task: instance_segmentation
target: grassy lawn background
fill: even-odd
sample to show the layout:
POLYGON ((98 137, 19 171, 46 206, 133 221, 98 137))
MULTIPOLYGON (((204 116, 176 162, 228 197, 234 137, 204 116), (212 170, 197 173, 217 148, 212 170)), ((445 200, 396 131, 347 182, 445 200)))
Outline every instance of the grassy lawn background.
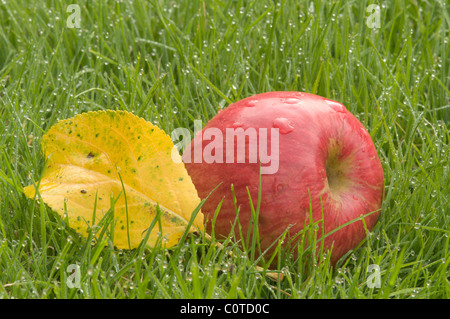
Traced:
POLYGON ((0 298, 380 298, 450 298, 449 124, 450 114, 450 13, 445 1, 270 1, 192 0, 170 1, 76 1, 80 8, 80 28, 68 28, 68 3, 60 1, 1 0, 0 8, 0 298), (272 281, 232 242, 223 250, 201 236, 191 236, 168 253, 162 249, 123 251, 115 249, 107 236, 93 232, 98 237, 96 244, 79 237, 46 207, 25 198, 21 188, 39 178, 45 160, 41 153, 40 138, 57 121, 86 111, 108 109, 127 110, 152 122, 169 133, 178 126, 193 129, 193 119, 202 119, 204 124, 230 102, 258 93, 275 90, 292 90, 313 93, 341 102, 366 125, 373 138, 384 168, 386 188, 382 215, 376 227, 364 242, 333 269, 325 258, 320 258, 308 273, 303 262, 287 255, 278 260, 278 271, 285 275, 282 281, 272 281), (366 23, 372 11, 365 11, 373 2, 380 5, 380 28, 369 28, 366 23), (67 283, 72 263, 81 267, 80 288, 70 288, 67 283), (379 267, 380 288, 372 288, 367 285, 370 264, 379 267))

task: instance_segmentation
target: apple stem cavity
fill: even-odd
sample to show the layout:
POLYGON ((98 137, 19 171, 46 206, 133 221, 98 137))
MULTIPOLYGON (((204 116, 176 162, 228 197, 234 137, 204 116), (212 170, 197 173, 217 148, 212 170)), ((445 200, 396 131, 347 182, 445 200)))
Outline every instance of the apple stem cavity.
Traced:
POLYGON ((343 192, 348 190, 351 185, 351 180, 348 175, 351 167, 351 156, 343 157, 341 152, 342 148, 342 144, 338 141, 333 139, 330 142, 328 150, 328 157, 325 164, 325 168, 327 180, 328 187, 330 191, 333 195, 338 196, 343 192))

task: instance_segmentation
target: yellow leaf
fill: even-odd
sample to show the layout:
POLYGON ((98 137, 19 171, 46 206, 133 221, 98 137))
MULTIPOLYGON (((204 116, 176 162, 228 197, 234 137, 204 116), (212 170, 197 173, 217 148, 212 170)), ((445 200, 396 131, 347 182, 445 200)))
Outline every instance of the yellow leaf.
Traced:
MULTIPOLYGON (((39 192, 43 201, 61 216, 67 216, 70 226, 82 234, 87 235, 88 228, 98 223, 111 207, 111 195, 116 200, 114 207, 114 245, 119 248, 136 248, 145 236, 147 230, 157 214, 157 204, 161 212, 160 219, 151 232, 147 244, 153 246, 162 234, 166 248, 177 244, 200 201, 195 188, 181 160, 176 163, 172 160, 171 153, 173 144, 169 136, 160 129, 145 120, 125 111, 100 111, 84 113, 57 123, 43 136, 42 147, 47 159, 42 178, 39 184, 39 192)), ((203 215, 200 211, 194 220, 190 231, 197 229, 203 230, 203 215)), ((37 186, 32 185, 24 188, 25 195, 31 198, 36 198, 35 190, 37 186)))

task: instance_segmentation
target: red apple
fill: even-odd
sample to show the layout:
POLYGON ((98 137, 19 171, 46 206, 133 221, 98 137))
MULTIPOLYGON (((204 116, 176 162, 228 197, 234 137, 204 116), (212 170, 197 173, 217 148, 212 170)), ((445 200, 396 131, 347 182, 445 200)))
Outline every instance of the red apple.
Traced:
POLYGON ((214 224, 215 236, 227 236, 236 217, 235 204, 239 209, 239 219, 245 239, 251 220, 251 210, 247 187, 256 209, 261 165, 261 203, 258 222, 260 242, 263 252, 289 227, 289 236, 297 234, 310 222, 310 213, 319 226, 318 235, 332 233, 323 240, 324 249, 332 248, 331 261, 334 265, 342 256, 355 247, 365 238, 366 229, 372 230, 379 216, 383 197, 383 170, 371 137, 362 124, 342 104, 316 95, 297 92, 269 92, 249 97, 232 104, 220 112, 196 135, 183 155, 183 160, 201 198, 206 198, 215 187, 220 185, 202 207, 202 211, 210 221, 214 218, 219 202, 224 199, 214 224), (226 138, 227 129, 242 128, 235 136, 226 138), (245 143, 237 143, 227 149, 227 142, 233 141, 245 136, 245 143), (203 155, 202 161, 194 160, 192 153, 203 155), (255 146, 259 147, 257 161, 252 150, 255 146), (236 200, 234 204, 231 188, 232 184, 236 200), (333 232, 339 226, 352 222, 346 226, 333 232), (270 163, 267 159, 268 154, 273 155, 270 163), (254 131, 257 135, 258 143, 255 142, 254 131), (367 214, 363 222, 360 217, 367 214))

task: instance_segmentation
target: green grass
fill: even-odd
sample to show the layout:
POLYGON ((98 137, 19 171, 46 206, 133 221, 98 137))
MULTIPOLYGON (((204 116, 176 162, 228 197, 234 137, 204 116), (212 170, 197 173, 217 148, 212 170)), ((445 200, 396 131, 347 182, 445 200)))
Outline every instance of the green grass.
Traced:
POLYGON ((122 1, 77 1, 81 9, 81 28, 67 28, 67 3, 62 1, 1 0, 0 8, 0 298, 450 298, 450 202, 449 154, 450 86, 450 14, 445 1, 418 1, 398 0, 381 3, 379 29, 368 28, 365 22, 370 13, 365 10, 373 1, 245 1, 240 0, 122 1), (159 247, 129 251, 115 250, 108 235, 100 229, 91 231, 97 243, 79 237, 45 206, 25 198, 21 188, 39 178, 44 164, 40 143, 41 136, 57 121, 86 111, 106 109, 128 110, 156 124, 169 133, 178 126, 193 129, 193 119, 208 120, 229 103, 257 93, 275 90, 293 90, 314 93, 343 103, 370 130, 385 171, 385 199, 381 218, 366 240, 333 269, 322 256, 305 272, 305 262, 283 254, 277 261, 277 271, 285 274, 282 281, 272 281, 257 265, 257 260, 247 257, 230 236, 224 249, 203 236, 188 236, 174 250, 166 251, 159 247), (79 264, 81 276, 80 289, 67 287, 67 266, 79 264), (380 266, 380 288, 370 288, 367 284, 371 264, 380 266))

